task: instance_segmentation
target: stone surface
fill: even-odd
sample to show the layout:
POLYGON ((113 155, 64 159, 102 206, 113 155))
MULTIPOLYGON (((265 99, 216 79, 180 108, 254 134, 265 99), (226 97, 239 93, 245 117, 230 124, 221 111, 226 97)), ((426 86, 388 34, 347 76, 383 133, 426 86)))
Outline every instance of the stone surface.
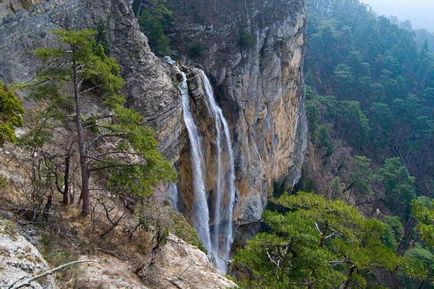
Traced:
POLYGON ((167 244, 158 250, 154 264, 145 268, 140 274, 147 285, 152 288, 165 289, 201 289, 205 288, 210 289, 236 288, 236 284, 221 275, 208 259, 205 253, 201 251, 197 248, 186 243, 182 240, 170 234, 167 244))
MULTIPOLYGON (((257 222, 261 217, 274 182, 284 183, 290 189, 299 179, 306 143, 306 123, 304 107, 303 66, 305 39, 305 18, 304 1, 300 0, 237 1, 225 0, 221 1, 207 0, 178 1, 171 0, 170 4, 175 13, 175 22, 173 35, 179 55, 190 55, 190 59, 179 57, 186 64, 202 66, 213 81, 218 100, 231 126, 235 156, 237 196, 235 215, 236 223, 240 225, 257 222), (249 35, 255 39, 255 43, 249 47, 240 47, 240 34, 249 35), (204 48, 200 55, 193 57, 190 52, 193 45, 204 48)), ((196 102, 200 107, 201 89, 196 87, 195 77, 189 77, 190 88, 196 102)), ((191 203, 191 193, 184 184, 182 191, 185 205, 191 203)), ((188 173, 189 161, 187 156, 181 156, 181 175, 184 169, 188 173)), ((205 120, 202 124, 202 131, 210 124, 205 120)), ((198 108, 204 120, 203 109, 198 108)), ((213 138, 204 137, 205 143, 213 138)), ((213 160, 209 159, 207 163, 212 165, 213 160)), ((188 155, 188 148, 182 151, 188 155)), ((212 168, 208 174, 213 175, 212 168)))
MULTIPOLYGON (((35 247, 19 234, 12 221, 8 221, 0 219, 0 288, 8 288, 13 284, 21 284, 22 281, 47 271, 50 269, 43 257, 35 247), (20 280, 20 282, 15 282, 20 280)), ((53 289, 57 288, 52 276, 48 276, 34 281, 30 284, 36 289, 53 289)))
POLYGON ((104 0, 100 1, 86 0, 51 0, 47 1, 25 0, 9 0, 0 4, 0 80, 6 83, 25 81, 31 79, 39 66, 37 59, 32 55, 32 50, 38 47, 54 44, 53 37, 49 31, 63 27, 69 27, 74 29, 103 27, 104 33, 108 41, 110 53, 118 60, 122 70, 122 74, 126 81, 123 91, 127 96, 129 105, 137 109, 142 113, 147 124, 154 128, 160 141, 160 148, 167 157, 175 161, 178 157, 180 135, 182 131, 182 114, 179 94, 171 79, 171 68, 152 53, 147 43, 147 39, 144 34, 140 32, 137 21, 131 10, 130 1, 122 0, 104 0), (39 4, 31 3, 42 2, 39 4))
POLYGON ((148 289, 133 272, 128 263, 123 262, 116 258, 108 256, 83 256, 79 259, 86 260, 93 260, 98 263, 85 263, 78 265, 69 277, 70 281, 66 281, 65 284, 62 284, 62 288, 86 289, 97 289, 101 288, 108 289, 148 289))
MULTIPOLYGON (((303 102, 303 64, 305 40, 305 13, 303 0, 258 0, 244 1, 222 0, 169 0, 174 13, 174 24, 171 33, 178 58, 183 64, 202 67, 210 77, 215 88, 217 100, 222 108, 230 126, 235 157, 237 197, 235 215, 236 224, 242 226, 260 220, 274 182, 284 183, 291 188, 299 178, 306 142, 306 123, 303 102), (255 43, 248 47, 240 47, 239 42, 241 34, 253 36, 255 43), (204 50, 195 57, 191 52, 193 45, 204 50)), ((154 55, 147 44, 147 37, 140 32, 128 0, 7 0, 0 3, 0 79, 6 83, 25 81, 31 79, 39 65, 32 53, 32 49, 54 43, 50 30, 62 27, 81 28, 104 27, 111 54, 119 61, 126 84, 123 92, 128 96, 128 104, 141 112, 147 124, 155 128, 162 152, 180 168, 184 213, 191 211, 192 196, 189 187, 189 148, 182 116, 179 92, 172 81, 176 79, 175 69, 154 55)), ((194 83, 197 76, 193 71, 189 77, 189 86, 197 105, 196 114, 206 115, 202 102, 203 90, 194 83)), ((200 129, 207 132, 205 150, 211 155, 212 121, 203 121, 200 129)), ((209 159, 210 168, 206 176, 210 180, 215 176, 214 160, 209 159)), ((26 102, 26 106, 31 106, 31 102, 26 102)))

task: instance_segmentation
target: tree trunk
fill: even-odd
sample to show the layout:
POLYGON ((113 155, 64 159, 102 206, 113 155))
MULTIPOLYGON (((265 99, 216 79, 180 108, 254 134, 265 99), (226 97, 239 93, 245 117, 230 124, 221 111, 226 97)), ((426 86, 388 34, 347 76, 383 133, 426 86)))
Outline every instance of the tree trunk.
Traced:
POLYGON ((399 256, 403 256, 407 248, 408 242, 408 240, 410 237, 416 224, 415 220, 412 218, 410 218, 405 227, 404 234, 401 240, 397 251, 399 256))
POLYGON ((86 217, 89 213, 90 208, 89 195, 89 174, 85 152, 84 135, 82 123, 81 119, 80 98, 80 90, 81 84, 78 78, 78 69, 77 64, 75 58, 75 52, 73 48, 73 75, 74 89, 75 111, 76 115, 75 117, 75 121, 77 132, 79 153, 81 174, 81 187, 82 205, 82 209, 81 216, 86 217))
POLYGON ((356 266, 352 265, 349 272, 347 279, 343 287, 343 289, 347 289, 351 281, 351 278, 356 269, 356 266))
POLYGON ((65 159, 65 163, 64 180, 63 200, 62 202, 65 206, 69 204, 69 183, 70 165, 70 160, 71 156, 68 152, 68 154, 65 159))

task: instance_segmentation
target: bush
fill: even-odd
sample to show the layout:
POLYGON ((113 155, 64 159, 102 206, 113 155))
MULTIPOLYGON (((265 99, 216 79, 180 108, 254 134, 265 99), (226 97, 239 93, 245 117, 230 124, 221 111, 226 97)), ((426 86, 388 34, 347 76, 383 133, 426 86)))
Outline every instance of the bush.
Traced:
POLYGON ((238 43, 241 48, 244 49, 252 48, 256 43, 256 38, 253 34, 246 31, 241 31, 239 34, 239 36, 238 43))
POLYGON ((16 142, 15 128, 23 125, 23 115, 24 111, 22 103, 18 97, 13 92, 9 90, 0 82, 0 146, 4 144, 5 141, 16 142))
POLYGON ((191 44, 189 48, 189 55, 194 58, 197 58, 201 56, 203 52, 204 48, 200 43, 195 42, 191 44))
POLYGON ((148 41, 149 45, 154 52, 160 55, 166 55, 170 53, 170 40, 164 31, 164 25, 162 21, 152 13, 152 11, 147 10, 143 10, 139 17, 139 24, 143 33, 148 37, 148 41))
POLYGON ((138 19, 141 30, 148 38, 149 45, 156 54, 162 55, 166 55, 170 54, 170 40, 166 33, 167 27, 171 24, 172 16, 172 11, 167 8, 165 0, 150 0, 146 7, 140 4, 140 1, 134 1, 133 6, 134 12, 138 15, 138 19))

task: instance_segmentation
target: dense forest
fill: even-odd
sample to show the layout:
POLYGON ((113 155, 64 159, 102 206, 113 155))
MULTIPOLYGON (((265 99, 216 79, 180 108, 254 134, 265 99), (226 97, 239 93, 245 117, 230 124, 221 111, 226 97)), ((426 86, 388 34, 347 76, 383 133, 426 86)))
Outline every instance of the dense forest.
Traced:
MULTIPOLYGON (((434 55, 428 41, 420 41, 420 35, 396 21, 383 17, 377 17, 371 8, 355 0, 322 1, 312 0, 308 2, 308 44, 305 68, 307 107, 309 126, 310 149, 300 190, 320 193, 323 197, 296 191, 292 195, 284 194, 270 203, 269 210, 264 217, 263 232, 256 236, 235 258, 237 266, 250 270, 251 275, 241 274, 247 288, 434 288, 433 226, 434 155, 432 148, 434 141, 434 55)), ((276 197, 283 193, 277 189, 276 197)))

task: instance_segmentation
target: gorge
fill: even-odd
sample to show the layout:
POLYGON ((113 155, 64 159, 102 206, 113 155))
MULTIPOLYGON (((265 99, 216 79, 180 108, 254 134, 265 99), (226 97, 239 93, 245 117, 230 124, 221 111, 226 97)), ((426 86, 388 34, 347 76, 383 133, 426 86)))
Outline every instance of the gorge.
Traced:
MULTIPOLYGON (((122 0, 89 1, 85 0, 27 1, 10 0, 0 6, 0 37, 3 41, 0 51, 0 79, 7 84, 32 80, 40 64, 33 56, 32 50, 43 45, 54 44, 55 40, 49 31, 66 27, 77 29, 92 27, 100 29, 108 50, 119 63, 125 84, 121 92, 127 96, 127 105, 143 115, 144 123, 155 130, 160 150, 178 171, 178 180, 171 185, 163 185, 154 192, 155 208, 169 200, 193 224, 211 260, 221 272, 226 273, 233 242, 242 242, 256 231, 275 182, 291 190, 300 177, 307 136, 307 128, 304 104, 303 63, 305 44, 305 9, 303 0, 243 1, 222 1, 218 6, 212 1, 168 1, 168 6, 174 14, 171 35, 176 65, 166 63, 152 52, 132 10, 130 1, 122 0), (240 44, 240 36, 246 32, 254 38, 254 43, 247 47, 240 44), (190 52, 192 42, 205 49, 200 55, 192 56, 190 52)), ((84 108, 84 113, 92 116, 101 104, 93 99, 84 108)), ((2 173, 11 174, 8 166, 1 166, 2 173)))
POLYGON ((434 289, 434 53, 428 38, 413 30, 409 22, 380 16, 360 0, 1 0, 0 5, 0 289, 30 288, 49 289, 221 289, 225 288, 288 289, 338 288, 343 289, 434 289))

